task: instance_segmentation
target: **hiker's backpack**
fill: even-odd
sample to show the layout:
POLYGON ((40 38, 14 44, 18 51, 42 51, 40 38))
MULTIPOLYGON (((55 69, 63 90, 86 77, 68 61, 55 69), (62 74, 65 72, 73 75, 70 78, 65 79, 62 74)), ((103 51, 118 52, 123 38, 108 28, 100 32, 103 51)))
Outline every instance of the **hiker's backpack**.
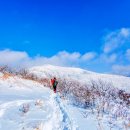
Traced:
POLYGON ((52 85, 57 86, 58 82, 59 81, 54 81, 54 84, 52 85))

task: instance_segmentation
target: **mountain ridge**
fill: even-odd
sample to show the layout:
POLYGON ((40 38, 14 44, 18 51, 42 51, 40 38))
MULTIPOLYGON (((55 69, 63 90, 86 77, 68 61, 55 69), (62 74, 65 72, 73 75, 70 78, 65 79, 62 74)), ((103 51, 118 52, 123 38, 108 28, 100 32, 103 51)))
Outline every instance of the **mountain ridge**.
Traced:
POLYGON ((97 81, 101 80, 107 83, 109 83, 115 87, 119 88, 120 89, 124 89, 128 91, 130 91, 130 77, 127 77, 119 75, 105 74, 93 72, 78 68, 68 67, 63 67, 48 65, 44 65, 42 66, 36 66, 29 69, 29 72, 34 74, 38 76, 38 77, 51 78, 55 77, 59 78, 63 78, 76 80, 80 82, 88 84, 92 81, 93 81, 93 80, 97 82, 97 81))

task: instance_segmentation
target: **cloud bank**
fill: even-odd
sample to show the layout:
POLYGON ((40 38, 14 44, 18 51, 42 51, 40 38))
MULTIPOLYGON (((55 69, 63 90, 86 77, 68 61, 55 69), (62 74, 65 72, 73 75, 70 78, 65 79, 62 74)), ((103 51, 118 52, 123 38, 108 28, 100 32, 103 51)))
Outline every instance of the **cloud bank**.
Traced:
POLYGON ((15 51, 7 49, 5 50, 0 51, 0 65, 6 65, 14 67, 28 67, 40 65, 47 64, 57 65, 64 66, 78 66, 81 64, 79 63, 84 63, 94 59, 96 57, 96 53, 92 52, 89 52, 82 55, 78 52, 68 53, 70 52, 63 51, 59 52, 55 55, 51 57, 47 58, 49 57, 39 56, 31 57, 26 53, 28 52, 16 51, 15 51))
POLYGON ((130 41, 130 29, 128 28, 121 28, 121 29, 108 33, 104 38, 104 48, 103 49, 104 53, 110 53, 121 47, 125 44, 130 41))

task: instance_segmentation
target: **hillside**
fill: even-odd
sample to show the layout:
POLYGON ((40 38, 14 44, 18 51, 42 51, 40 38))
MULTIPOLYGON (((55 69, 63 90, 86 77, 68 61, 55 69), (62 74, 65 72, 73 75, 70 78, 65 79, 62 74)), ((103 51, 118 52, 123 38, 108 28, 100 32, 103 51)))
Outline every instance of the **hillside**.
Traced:
MULTIPOLYGON (((68 93, 67 97, 63 97, 62 93, 57 92, 56 95, 47 85, 45 88, 44 84, 39 83, 39 82, 23 78, 19 75, 10 75, 5 77, 3 73, 0 73, 0 93, 1 91, 0 98, 0 130, 111 130, 130 130, 130 106, 123 102, 113 90, 112 89, 112 93, 117 95, 108 95, 108 93, 97 95, 97 91, 92 95, 97 97, 93 100, 93 104, 91 104, 91 100, 87 106, 82 106, 82 100, 84 103, 84 99, 80 100, 75 100, 80 98, 72 95, 71 93, 68 93), (75 102, 80 103, 75 105, 75 102)), ((75 87, 75 83, 77 80, 80 84, 77 85, 82 88, 82 84, 90 84, 92 80, 98 81, 101 80, 112 83, 114 88, 125 89, 128 93, 130 86, 130 78, 121 76, 114 75, 100 74, 84 70, 77 68, 69 68, 53 66, 49 65, 38 67, 29 68, 29 72, 34 74, 41 78, 46 78, 49 80, 55 75, 58 79, 62 78, 67 80, 65 81, 74 81, 71 85, 76 92, 76 94, 78 90, 80 95, 86 89, 81 89, 81 91, 75 87)), ((92 98, 90 94, 88 98, 92 98)), ((59 79, 59 83, 60 84, 61 83, 59 79)), ((69 87, 68 85, 64 87, 69 87)))
POLYGON ((43 65, 45 66, 40 66, 34 67, 29 69, 30 72, 38 76, 38 77, 42 77, 44 78, 48 77, 52 78, 54 76, 58 78, 60 78, 65 79, 63 78, 69 79, 73 79, 79 81, 83 83, 90 84, 93 80, 98 82, 100 80, 104 81, 104 82, 112 84, 113 86, 117 88, 126 90, 130 92, 130 77, 121 76, 119 75, 103 74, 93 72, 85 70, 79 68, 63 67, 48 65, 43 65))

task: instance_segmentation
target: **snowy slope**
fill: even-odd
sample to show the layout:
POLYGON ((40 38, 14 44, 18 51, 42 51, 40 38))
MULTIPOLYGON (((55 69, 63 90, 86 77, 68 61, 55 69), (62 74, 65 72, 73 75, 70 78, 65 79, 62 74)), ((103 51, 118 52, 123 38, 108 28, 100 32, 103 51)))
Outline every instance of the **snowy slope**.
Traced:
POLYGON ((2 74, 0 72, 0 130, 76 130, 75 126, 73 125, 72 124, 68 115, 64 108, 64 106, 61 102, 59 97, 53 93, 50 89, 46 88, 40 84, 32 81, 26 80, 16 77, 10 77, 6 79, 4 79, 2 74), (27 108, 27 111, 25 112, 23 108, 27 108))
POLYGON ((104 74, 96 73, 85 70, 78 68, 61 67, 49 65, 43 65, 45 66, 40 66, 34 67, 30 69, 30 72, 35 74, 40 77, 51 77, 55 76, 60 78, 64 78, 77 80, 81 82, 89 84, 92 80, 97 81, 102 80, 113 85, 113 86, 118 88, 120 89, 124 89, 130 92, 130 77, 126 77, 117 75, 104 74))
MULTIPOLYGON (((3 73, 0 73, 0 130, 100 130, 110 130, 110 128, 113 130, 125 130, 126 117, 120 118, 115 119, 115 113, 126 113, 129 115, 130 113, 127 108, 119 109, 122 111, 117 111, 117 106, 113 106, 116 104, 112 104, 111 113, 114 113, 110 115, 106 113, 103 117, 102 114, 98 116, 96 114, 92 114, 92 110, 88 109, 84 109, 76 106, 74 106, 65 100, 61 99, 59 93, 55 94, 54 95, 53 91, 36 82, 29 80, 22 79, 18 77, 9 76, 7 79, 3 78, 3 73)), ((130 78, 119 76, 103 74, 99 74, 80 69, 74 68, 66 68, 47 65, 40 67, 34 67, 30 69, 30 72, 34 73, 40 77, 50 77, 52 76, 61 77, 78 80, 78 81, 87 83, 93 79, 95 80, 102 79, 113 83, 115 87, 123 88, 129 90, 130 86, 130 78)), ((129 128, 126 129, 129 130, 129 128)))

